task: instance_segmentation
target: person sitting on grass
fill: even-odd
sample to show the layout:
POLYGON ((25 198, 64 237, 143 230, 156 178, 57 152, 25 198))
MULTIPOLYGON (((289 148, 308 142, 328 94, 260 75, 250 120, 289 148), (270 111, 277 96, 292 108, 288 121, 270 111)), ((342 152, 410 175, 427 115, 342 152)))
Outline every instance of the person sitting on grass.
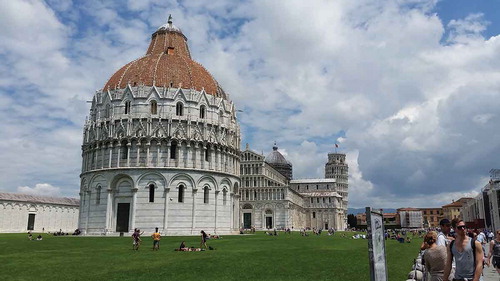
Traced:
POLYGON ((30 230, 28 233, 28 239, 30 240, 34 239, 33 238, 30 230))
POLYGON ((40 240, 38 241, 42 240, 42 236, 40 234, 38 235, 36 240, 40 240))

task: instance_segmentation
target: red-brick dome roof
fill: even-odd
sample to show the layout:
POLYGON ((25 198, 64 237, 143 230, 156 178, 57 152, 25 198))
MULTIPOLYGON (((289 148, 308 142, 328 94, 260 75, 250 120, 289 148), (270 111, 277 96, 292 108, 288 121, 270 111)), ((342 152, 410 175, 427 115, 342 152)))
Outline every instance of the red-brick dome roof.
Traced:
POLYGON ((153 34, 149 47, 145 55, 127 64, 114 73, 105 85, 103 90, 125 88, 128 84, 133 85, 160 86, 200 90, 204 89, 209 94, 220 97, 226 98, 225 93, 214 78, 203 66, 192 59, 187 43, 187 39, 184 35, 181 30, 172 24, 170 17, 168 23, 162 26, 153 34))

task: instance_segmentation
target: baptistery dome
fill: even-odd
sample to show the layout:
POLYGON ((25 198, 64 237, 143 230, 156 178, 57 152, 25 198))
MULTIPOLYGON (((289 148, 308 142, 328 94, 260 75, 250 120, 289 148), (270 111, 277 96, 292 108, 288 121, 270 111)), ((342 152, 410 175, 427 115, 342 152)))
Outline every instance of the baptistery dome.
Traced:
POLYGON ((238 210, 240 178, 240 132, 235 106, 209 72, 191 58, 186 37, 172 22, 170 17, 168 23, 157 29, 152 35, 151 42, 145 55, 127 64, 112 75, 102 90, 98 90, 93 97, 89 117, 84 126, 83 138, 79 228, 86 234, 110 235, 133 231, 136 227, 150 233, 158 226, 164 235, 177 235, 198 234, 202 229, 211 233, 233 233, 238 230, 238 210))
POLYGON ((171 87, 179 87, 201 91, 202 90, 211 95, 225 98, 225 93, 214 78, 203 66, 192 59, 187 43, 187 39, 179 28, 173 25, 171 17, 167 24, 161 26, 157 31, 152 34, 152 38, 147 51, 145 55, 127 64, 113 74, 104 87, 104 90, 119 88, 123 88, 129 85, 137 85, 171 87))

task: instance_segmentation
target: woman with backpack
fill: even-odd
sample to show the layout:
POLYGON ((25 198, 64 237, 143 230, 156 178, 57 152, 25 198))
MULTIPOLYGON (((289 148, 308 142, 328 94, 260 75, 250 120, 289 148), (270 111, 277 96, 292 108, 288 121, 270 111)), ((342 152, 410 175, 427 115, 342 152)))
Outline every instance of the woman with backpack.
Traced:
POLYGON ((490 248, 486 262, 486 263, 489 267, 491 263, 491 258, 493 258, 493 265, 496 270, 500 275, 500 229, 496 231, 496 235, 495 239, 490 242, 490 248))

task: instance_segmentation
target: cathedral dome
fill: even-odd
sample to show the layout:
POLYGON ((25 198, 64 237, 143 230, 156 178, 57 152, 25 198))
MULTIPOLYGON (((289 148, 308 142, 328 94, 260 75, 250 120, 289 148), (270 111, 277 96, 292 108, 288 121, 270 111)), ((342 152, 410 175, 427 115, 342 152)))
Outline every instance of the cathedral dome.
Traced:
POLYGON ((204 89, 208 94, 227 99, 226 94, 215 79, 202 65, 192 59, 187 43, 187 39, 179 28, 172 24, 172 18, 169 17, 168 23, 161 26, 152 35, 151 42, 145 55, 127 64, 114 73, 105 85, 103 90, 122 89, 129 85, 135 86, 138 85, 168 87, 190 89, 194 89, 200 91, 204 89))
POLYGON ((266 156, 265 161, 266 162, 269 164, 290 164, 290 162, 286 160, 286 159, 278 150, 278 148, 276 144, 273 147, 273 151, 266 156))
POLYGON ((270 165, 276 170, 283 175, 288 179, 292 179, 293 174, 291 162, 287 161, 283 155, 279 152, 276 143, 275 143, 273 147, 273 151, 266 156, 265 161, 266 162, 270 165))

